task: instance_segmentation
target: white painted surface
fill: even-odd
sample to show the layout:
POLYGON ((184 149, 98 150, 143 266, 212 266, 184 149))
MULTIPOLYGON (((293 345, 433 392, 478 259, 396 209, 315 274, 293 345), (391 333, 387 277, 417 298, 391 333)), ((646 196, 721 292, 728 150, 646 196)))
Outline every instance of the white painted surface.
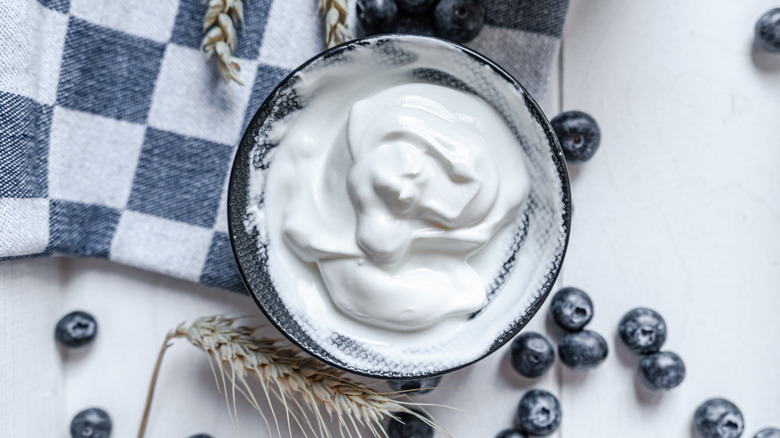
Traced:
POLYGON ((59 437, 57 425, 68 421, 63 400, 65 383, 57 347, 52 341, 55 321, 51 319, 60 312, 60 289, 59 260, 48 259, 31 261, 23 260, 0 263, 0 313, 2 320, 0 331, 0 426, 3 430, 1 435, 23 437, 59 437))
MULTIPOLYGON (((581 286, 592 294, 597 309, 591 327, 606 336, 612 352, 604 365, 589 373, 573 373, 560 366, 536 383, 515 376, 506 364, 506 348, 476 365, 444 377, 442 388, 420 399, 461 408, 465 413, 438 408, 430 409, 455 437, 490 437, 510 423, 518 399, 531 386, 546 388, 561 396, 565 417, 557 437, 691 437, 690 416, 699 402, 714 395, 730 398, 744 410, 747 438, 763 426, 780 426, 780 348, 780 291, 780 196, 775 168, 780 162, 780 59, 751 51, 754 20, 775 4, 769 1, 674 1, 640 2, 573 0, 565 31, 562 88, 553 91, 565 109, 582 109, 594 115, 603 129, 602 148, 592 161, 571 171, 575 209, 572 237, 560 284, 581 286), (685 359, 689 374, 681 387, 660 397, 646 392, 635 384, 636 360, 615 341, 616 324, 625 311, 637 305, 653 306, 665 316, 670 330, 667 346, 685 359)), ((54 259, 0 263, 0 310, 5 317, 0 334, 0 420, 6 436, 67 437, 69 418, 79 409, 96 404, 106 407, 114 417, 114 438, 135 436, 152 367, 164 334, 181 321, 221 312, 240 314, 258 313, 250 299, 102 261, 54 259), (76 308, 92 311, 100 321, 100 335, 94 346, 76 355, 59 353, 50 340, 58 316, 76 308), (12 347, 21 336, 28 339, 24 348, 12 347)), ((169 352, 163 365, 147 437, 183 437, 204 431, 220 438, 237 436, 203 355, 181 340, 169 352)), ((239 425, 243 436, 267 436, 263 422, 244 404, 240 404, 239 425)), ((547 319, 545 307, 529 328, 558 338, 547 319)), ((550 117, 558 111, 557 104, 546 105, 550 117)))
POLYGON ((592 326, 610 340, 614 352, 602 367, 580 380, 565 372, 562 394, 566 417, 562 429, 563 437, 689 437, 690 419, 696 406, 709 397, 724 396, 742 408, 746 423, 745 437, 752 437, 761 427, 780 424, 780 374, 778 368, 780 337, 780 292, 780 195, 776 167, 780 157, 780 58, 752 52, 753 27, 758 16, 778 3, 770 1, 694 1, 634 2, 574 0, 564 38, 563 109, 584 109, 597 118, 603 131, 602 149, 592 161, 572 172, 574 209, 573 233, 565 266, 565 282, 582 286, 591 293, 597 307, 592 326), (634 381, 637 360, 615 343, 616 325, 622 313, 638 304, 657 308, 666 318, 669 330, 666 347, 682 355, 689 374, 680 388, 658 397, 636 388, 634 381))

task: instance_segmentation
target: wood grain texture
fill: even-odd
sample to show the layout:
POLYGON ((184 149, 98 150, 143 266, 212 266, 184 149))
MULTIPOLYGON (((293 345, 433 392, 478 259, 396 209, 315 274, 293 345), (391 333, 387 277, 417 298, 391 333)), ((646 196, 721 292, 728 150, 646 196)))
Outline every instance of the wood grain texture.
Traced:
POLYGON ((28 260, 0 262, 0 424, 3 436, 34 437, 59 437, 65 423, 70 421, 63 409, 64 383, 60 362, 62 356, 54 341, 54 330, 61 309, 59 259, 28 260))

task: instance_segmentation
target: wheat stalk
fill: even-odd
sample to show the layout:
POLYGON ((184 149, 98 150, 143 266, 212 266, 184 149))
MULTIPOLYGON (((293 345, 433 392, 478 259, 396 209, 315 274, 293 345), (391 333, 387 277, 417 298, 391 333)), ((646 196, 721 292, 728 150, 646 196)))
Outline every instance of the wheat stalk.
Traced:
POLYGON ((347 21, 348 9, 346 0, 319 0, 319 9, 323 14, 325 21, 325 36, 324 38, 327 48, 331 48, 348 40, 352 39, 346 26, 347 21))
POLYGON ((265 399, 270 409, 277 435, 281 437, 281 428, 271 403, 272 397, 281 402, 285 409, 285 420, 289 431, 293 422, 308 436, 333 437, 327 428, 326 413, 329 420, 336 419, 340 437, 361 436, 360 427, 366 427, 374 437, 387 437, 381 423, 388 417, 398 419, 397 413, 406 412, 416 416, 447 436, 451 436, 433 421, 411 409, 427 406, 400 399, 399 393, 378 393, 362 383, 351 380, 342 372, 307 356, 286 341, 253 336, 257 327, 235 326, 236 319, 220 316, 198 318, 189 326, 183 323, 167 334, 156 363, 138 438, 143 438, 156 380, 164 353, 170 346, 173 339, 184 338, 208 354, 217 385, 224 393, 230 412, 231 398, 233 409, 229 416, 235 421, 237 391, 258 411, 265 421, 270 435, 272 427, 246 377, 250 376, 260 384, 265 399))
POLYGON ((244 29, 244 12, 242 0, 203 0, 209 5, 203 18, 203 26, 202 31, 206 32, 199 48, 206 53, 208 60, 216 53, 219 74, 227 85, 232 80, 241 85, 244 83, 239 79, 240 66, 237 59, 232 56, 237 47, 238 41, 235 27, 240 23, 244 29))

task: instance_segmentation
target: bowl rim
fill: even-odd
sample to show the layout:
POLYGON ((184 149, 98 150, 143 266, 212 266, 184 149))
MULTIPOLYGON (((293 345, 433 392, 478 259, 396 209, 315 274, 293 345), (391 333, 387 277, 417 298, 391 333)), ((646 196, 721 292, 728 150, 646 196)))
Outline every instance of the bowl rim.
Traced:
POLYGON ((263 101, 247 124, 235 151, 228 182, 227 205, 226 209, 229 239, 236 264, 247 292, 271 324, 294 345, 318 360, 343 371, 362 376, 390 380, 419 379, 443 375, 471 365, 490 355, 516 336, 538 312, 550 293, 559 275, 568 247, 570 234, 572 209, 570 180, 566 163, 559 141, 548 119, 534 99, 523 85, 503 68, 486 56, 474 50, 448 40, 430 36, 395 33, 388 33, 369 36, 348 41, 318 53, 295 68, 278 83, 263 101), (239 171, 240 153, 243 149, 255 146, 250 139, 250 132, 262 112, 272 105, 277 93, 298 73, 313 63, 342 51, 384 40, 396 40, 394 39, 429 41, 447 45, 489 67, 511 85, 522 92, 527 107, 532 116, 542 128, 551 149, 550 156, 553 161, 561 190, 563 243, 559 246, 560 252, 556 255, 540 292, 522 316, 515 320, 507 331, 495 339, 489 348, 478 358, 456 366, 432 372, 410 375, 401 375, 396 373, 370 372, 331 359, 307 346, 282 327, 261 302, 248 280, 236 242, 236 225, 231 215, 239 171))

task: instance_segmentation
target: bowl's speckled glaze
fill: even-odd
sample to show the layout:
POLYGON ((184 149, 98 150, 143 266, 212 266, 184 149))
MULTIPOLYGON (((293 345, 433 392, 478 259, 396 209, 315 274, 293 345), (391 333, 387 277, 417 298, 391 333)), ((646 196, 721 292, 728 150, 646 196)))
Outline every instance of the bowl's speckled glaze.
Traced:
POLYGON ((290 340, 315 357, 343 370, 372 377, 405 378, 431 376, 445 373, 472 363, 495 351, 520 331, 536 313, 548 295, 558 275, 568 243, 571 209, 569 179, 561 149, 544 114, 520 84, 498 66, 480 54, 455 44, 434 38, 405 35, 383 35, 350 42, 321 53, 305 63, 285 78, 260 107, 250 122, 238 148, 229 183, 228 208, 230 237, 237 263, 247 288, 269 320, 290 340), (256 228, 246 225, 254 222, 247 210, 250 203, 263 204, 262 196, 250 200, 249 187, 252 172, 266 172, 272 164, 270 152, 277 144, 269 143, 266 136, 273 122, 291 115, 305 104, 296 95, 293 88, 298 73, 354 60, 355 51, 366 51, 376 58, 372 68, 388 69, 395 65, 412 65, 409 81, 440 84, 478 95, 493 106, 505 120, 523 149, 532 181, 531 191, 515 221, 515 236, 505 262, 493 282, 487 286, 488 304, 464 323, 457 335, 430 346, 404 349, 404 345, 394 345, 392 350, 378 343, 364 343, 337 328, 318 325, 309 315, 293 314, 278 293, 267 265, 268 245, 256 228), (431 49, 437 54, 435 59, 423 59, 431 56, 431 49))

